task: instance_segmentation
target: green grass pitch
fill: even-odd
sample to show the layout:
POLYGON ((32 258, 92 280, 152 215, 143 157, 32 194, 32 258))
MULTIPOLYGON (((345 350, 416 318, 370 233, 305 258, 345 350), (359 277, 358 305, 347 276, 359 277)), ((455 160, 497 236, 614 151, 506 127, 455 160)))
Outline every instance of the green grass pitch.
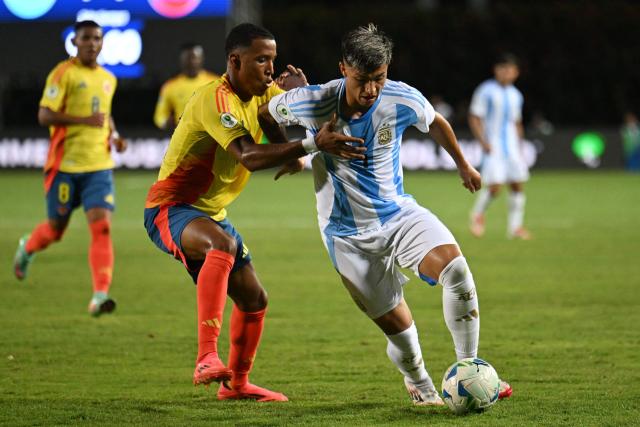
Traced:
MULTIPOLYGON (((0 425, 161 425, 254 426, 299 425, 329 426, 488 425, 494 426, 547 425, 603 426, 638 425, 640 412, 640 176, 614 172, 534 172, 528 187, 527 223, 536 238, 529 242, 505 240, 506 209, 504 195, 490 208, 486 238, 472 239, 466 228, 468 211, 473 201, 453 173, 407 173, 405 187, 420 203, 434 211, 457 236, 474 274, 479 292, 482 324, 479 356, 487 359, 514 388, 514 396, 482 414, 456 418, 448 409, 412 407, 403 387, 402 378, 385 356, 385 338, 351 301, 330 264, 317 231, 312 180, 309 172, 273 182, 271 172, 256 174, 238 200, 230 208, 230 219, 243 235, 253 255, 257 271, 270 296, 269 314, 251 381, 288 394, 289 403, 217 402, 214 389, 194 388, 191 384, 196 348, 195 288, 179 263, 157 250, 146 236, 142 222, 144 196, 156 173, 117 172, 117 209, 113 223, 116 263, 112 293, 119 305, 114 315, 92 320, 85 311, 92 292, 87 262, 88 233, 83 213, 77 210, 64 240, 38 255, 25 283, 13 279, 11 263, 17 239, 45 217, 40 173, 0 171, 0 425)), ((432 288, 413 278, 404 290, 420 333, 427 368, 438 385, 447 366, 455 360, 452 344, 442 316, 440 287, 432 288)), ((224 357, 228 352, 228 332, 225 326, 221 346, 224 357)))

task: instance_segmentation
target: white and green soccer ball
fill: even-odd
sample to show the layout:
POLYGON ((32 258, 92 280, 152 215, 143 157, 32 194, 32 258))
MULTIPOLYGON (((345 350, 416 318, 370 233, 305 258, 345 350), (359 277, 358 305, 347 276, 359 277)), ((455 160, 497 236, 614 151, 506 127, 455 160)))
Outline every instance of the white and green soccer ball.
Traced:
POLYGON ((444 400, 453 412, 460 415, 470 412, 480 412, 486 410, 498 400, 500 380, 496 371, 490 364, 480 358, 467 358, 456 362, 449 367, 444 375, 442 383, 442 393, 444 400))

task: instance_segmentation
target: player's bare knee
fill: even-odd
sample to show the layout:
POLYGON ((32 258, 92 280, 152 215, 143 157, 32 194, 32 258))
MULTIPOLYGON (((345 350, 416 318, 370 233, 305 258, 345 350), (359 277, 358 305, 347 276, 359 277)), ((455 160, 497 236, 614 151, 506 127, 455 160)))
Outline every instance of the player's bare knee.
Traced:
POLYGON ((211 236, 207 239, 205 243, 204 252, 206 253, 212 250, 218 250, 229 254, 235 256, 237 249, 237 244, 235 239, 231 236, 225 233, 220 233, 215 236, 211 236))
POLYGON ((65 223, 60 223, 56 221, 51 221, 49 222, 51 237, 53 241, 57 242, 61 240, 65 232, 67 224, 65 223))
POLYGON ((256 309, 255 311, 261 310, 266 308, 268 304, 268 295, 265 289, 261 288, 256 299, 256 309))
POLYGON ((256 289, 251 291, 245 291, 241 293, 231 294, 230 295, 239 309, 244 312, 255 312, 260 311, 266 308, 268 304, 268 298, 266 290, 260 286, 260 289, 256 289))
POLYGON ((97 235, 109 235, 111 230, 111 225, 109 221, 105 220, 100 220, 93 222, 90 224, 90 228, 93 233, 97 235))

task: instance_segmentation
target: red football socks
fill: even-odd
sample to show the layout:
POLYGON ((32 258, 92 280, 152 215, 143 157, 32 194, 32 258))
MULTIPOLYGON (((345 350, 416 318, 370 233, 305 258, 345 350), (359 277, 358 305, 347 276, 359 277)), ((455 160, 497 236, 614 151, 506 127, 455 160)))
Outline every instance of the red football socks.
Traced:
POLYGON ((210 353, 217 353, 217 343, 222 324, 224 307, 226 302, 229 275, 234 262, 234 256, 219 250, 211 250, 207 254, 198 276, 197 283, 198 332, 198 362, 206 355, 210 353))
POLYGON ((31 234, 31 235, 25 246, 25 250, 30 254, 44 249, 49 246, 52 242, 60 240, 60 239, 64 231, 59 231, 52 228, 49 222, 43 222, 35 227, 31 234))
POLYGON ((114 262, 114 255, 112 242, 110 232, 110 221, 106 219, 102 219, 89 223, 89 227, 91 235, 91 240, 88 254, 93 283, 93 291, 108 293, 111 282, 114 262))
POLYGON ((236 388, 248 382, 248 375, 252 367, 263 329, 266 309, 255 312, 242 312, 234 305, 231 317, 230 330, 230 339, 231 343, 230 350, 228 367, 233 370, 232 383, 232 387, 236 388))

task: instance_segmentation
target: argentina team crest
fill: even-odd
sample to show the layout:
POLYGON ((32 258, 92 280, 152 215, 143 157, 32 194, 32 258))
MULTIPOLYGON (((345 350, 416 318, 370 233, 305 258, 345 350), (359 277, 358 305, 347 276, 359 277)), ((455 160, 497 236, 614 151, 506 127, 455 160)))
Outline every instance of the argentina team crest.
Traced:
POLYGON ((392 141, 392 136, 393 138, 392 131, 390 125, 385 123, 378 129, 377 136, 378 141, 380 145, 386 145, 392 141))
POLYGON ((238 122, 238 120, 231 114, 227 112, 223 112, 220 116, 221 123, 223 127, 228 128, 232 128, 236 126, 238 122))

